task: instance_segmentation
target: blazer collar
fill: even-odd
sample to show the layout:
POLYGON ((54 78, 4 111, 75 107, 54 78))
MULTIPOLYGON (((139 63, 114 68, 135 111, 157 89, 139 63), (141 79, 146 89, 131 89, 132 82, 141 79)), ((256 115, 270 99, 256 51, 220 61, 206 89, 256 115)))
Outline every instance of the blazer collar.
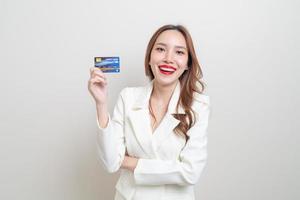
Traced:
MULTIPOLYGON (((145 86, 142 90, 139 96, 133 105, 133 109, 148 109, 150 96, 152 92, 153 88, 153 84, 154 82, 153 80, 145 86)), ((170 114, 177 114, 175 113, 181 114, 185 114, 185 112, 183 108, 179 104, 178 111, 177 113, 176 110, 176 106, 179 99, 181 90, 181 85, 179 80, 174 90, 168 106, 168 110, 167 113, 170 114)))

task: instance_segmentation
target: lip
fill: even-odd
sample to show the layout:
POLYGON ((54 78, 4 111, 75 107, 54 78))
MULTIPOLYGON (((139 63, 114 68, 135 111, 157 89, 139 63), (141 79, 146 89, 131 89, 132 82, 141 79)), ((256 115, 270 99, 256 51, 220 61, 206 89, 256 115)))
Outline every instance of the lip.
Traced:
POLYGON ((159 65, 159 67, 163 67, 168 68, 175 70, 176 70, 176 68, 172 66, 168 65, 159 65))

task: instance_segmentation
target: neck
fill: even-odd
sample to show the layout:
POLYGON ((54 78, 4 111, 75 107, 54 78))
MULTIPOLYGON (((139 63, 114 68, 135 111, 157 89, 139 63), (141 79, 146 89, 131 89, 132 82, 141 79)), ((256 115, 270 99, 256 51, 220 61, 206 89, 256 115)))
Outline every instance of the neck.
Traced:
POLYGON ((162 85, 154 81, 153 84, 153 89, 152 93, 151 98, 156 100, 160 104, 164 104, 164 105, 168 104, 170 100, 174 90, 175 90, 176 86, 178 83, 178 81, 175 82, 175 83, 168 85, 162 85))

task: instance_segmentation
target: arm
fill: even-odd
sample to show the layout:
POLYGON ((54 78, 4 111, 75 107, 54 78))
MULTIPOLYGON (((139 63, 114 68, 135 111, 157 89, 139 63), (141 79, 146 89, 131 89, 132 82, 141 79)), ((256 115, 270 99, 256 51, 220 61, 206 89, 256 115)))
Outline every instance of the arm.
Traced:
POLYGON ((124 159, 122 163, 121 168, 122 168, 132 171, 133 173, 136 167, 139 159, 139 158, 134 157, 126 155, 125 155, 124 159))
POLYGON ((136 166, 134 170, 134 178, 136 184, 145 185, 155 185, 170 184, 187 185, 196 184, 206 163, 207 155, 207 130, 209 114, 209 108, 208 104, 202 104, 200 105, 196 111, 199 116, 199 118, 194 125, 188 132, 190 138, 181 152, 178 160, 141 159, 139 159, 136 166))
POLYGON ((123 129, 124 119, 124 102, 123 98, 125 90, 124 88, 120 93, 115 107, 114 108, 113 115, 112 119, 108 112, 103 112, 108 113, 105 121, 105 116, 99 116, 99 113, 103 113, 100 109, 104 109, 97 106, 97 123, 98 127, 97 142, 97 149, 98 157, 106 170, 110 173, 116 172, 120 167, 124 158, 125 154, 125 141, 123 129))
POLYGON ((107 110, 107 104, 96 104, 97 116, 97 118, 98 126, 102 128, 102 129, 106 127, 107 127, 108 120, 109 118, 109 114, 107 110))

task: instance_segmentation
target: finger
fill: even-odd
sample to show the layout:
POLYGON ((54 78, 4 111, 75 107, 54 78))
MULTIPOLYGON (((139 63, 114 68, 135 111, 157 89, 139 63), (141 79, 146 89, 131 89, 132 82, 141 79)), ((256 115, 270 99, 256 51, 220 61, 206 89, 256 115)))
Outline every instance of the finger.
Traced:
POLYGON ((91 67, 90 69, 90 73, 91 77, 95 72, 98 72, 103 73, 101 69, 97 67, 91 67))
POLYGON ((98 77, 96 76, 103 78, 105 80, 107 80, 105 75, 100 68, 99 70, 95 70, 93 73, 92 77, 98 77))
POLYGON ((97 77, 99 76, 93 78, 89 81, 93 84, 96 83, 101 83, 106 85, 107 83, 107 81, 101 77, 97 77))
POLYGON ((90 73, 91 75, 95 67, 91 67, 90 69, 90 73))
POLYGON ((95 67, 91 67, 90 70, 90 76, 92 77, 95 70, 97 70, 97 68, 95 67))

